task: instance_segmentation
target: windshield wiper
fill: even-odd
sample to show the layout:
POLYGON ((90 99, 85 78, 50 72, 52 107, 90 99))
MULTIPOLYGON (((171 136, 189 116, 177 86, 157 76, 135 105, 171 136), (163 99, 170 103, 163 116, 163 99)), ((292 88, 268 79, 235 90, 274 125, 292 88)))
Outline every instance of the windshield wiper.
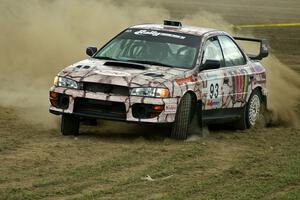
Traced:
POLYGON ((174 66, 158 62, 154 61, 150 61, 138 60, 126 60, 127 62, 131 62, 143 64, 154 65, 156 65, 168 67, 174 67, 174 66))

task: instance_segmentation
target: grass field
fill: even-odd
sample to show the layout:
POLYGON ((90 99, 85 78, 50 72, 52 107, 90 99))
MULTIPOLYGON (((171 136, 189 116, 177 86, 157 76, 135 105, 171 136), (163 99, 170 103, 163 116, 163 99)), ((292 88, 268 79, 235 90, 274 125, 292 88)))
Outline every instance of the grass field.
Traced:
MULTIPOLYGON (((0 146, 0 199, 143 199, 263 199, 300 199, 300 129, 285 128, 284 133, 282 128, 271 128, 240 132, 229 130, 215 131, 211 132, 209 137, 189 142, 174 141, 162 136, 165 130, 153 134, 147 129, 145 134, 120 134, 112 132, 108 134, 93 132, 88 128, 83 129, 84 134, 78 138, 70 137, 61 137, 56 130, 45 130, 23 124, 14 114, 14 109, 1 108, 1 116, 5 114, 8 118, 0 120, 1 137, 0 146), (147 175, 151 176, 155 181, 141 179, 147 175)), ((102 122, 104 127, 112 125, 107 122, 102 122)), ((124 130, 132 127, 121 124, 124 130)), ((141 127, 136 127, 139 131, 143 131, 141 127)))
MULTIPOLYGON (((27 108, 0 105, 0 200, 72 199, 77 200, 110 199, 146 199, 245 200, 259 199, 266 200, 300 200, 300 128, 277 126, 244 131, 231 130, 222 127, 218 130, 207 130, 210 134, 206 137, 188 141, 174 141, 165 136, 168 130, 131 124, 101 121, 98 127, 82 127, 82 134, 78 137, 65 137, 61 136, 57 127, 47 128, 38 124, 30 123, 19 115, 27 108)), ((178 0, 165 0, 165 6, 172 10, 172 15, 182 15, 190 11, 197 12, 196 7, 220 14, 228 21, 233 24, 246 24, 295 22, 300 21, 300 2, 292 0, 283 1, 277 0, 258 1, 218 0, 214 2, 204 2, 193 0, 188 0, 183 3, 178 0)), ((292 68, 299 71, 300 49, 299 27, 275 28, 256 28, 239 30, 245 34, 250 33, 270 40, 272 51, 283 62, 292 68)), ((0 98, 8 98, 4 93, 0 98)))

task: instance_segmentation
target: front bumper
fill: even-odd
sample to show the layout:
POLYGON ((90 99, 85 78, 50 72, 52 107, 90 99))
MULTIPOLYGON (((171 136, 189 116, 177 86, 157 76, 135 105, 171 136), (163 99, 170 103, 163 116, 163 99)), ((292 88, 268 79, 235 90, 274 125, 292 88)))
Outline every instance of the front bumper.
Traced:
MULTIPOLYGON (((92 92, 80 90, 69 89, 58 87, 52 87, 50 91, 67 97, 67 106, 60 108, 53 106, 53 103, 50 104, 50 112, 54 114, 71 114, 76 115, 82 117, 124 121, 133 122, 158 123, 170 123, 174 122, 178 103, 179 103, 179 98, 154 98, 148 97, 126 96, 115 95, 107 94, 99 92, 92 92), (157 107, 162 109, 158 112, 147 116, 137 116, 136 111, 139 107, 146 107, 147 110, 149 106, 152 108, 157 107), (93 105, 85 106, 85 101, 92 102, 93 105)), ((63 100, 66 102, 66 99, 63 100)))

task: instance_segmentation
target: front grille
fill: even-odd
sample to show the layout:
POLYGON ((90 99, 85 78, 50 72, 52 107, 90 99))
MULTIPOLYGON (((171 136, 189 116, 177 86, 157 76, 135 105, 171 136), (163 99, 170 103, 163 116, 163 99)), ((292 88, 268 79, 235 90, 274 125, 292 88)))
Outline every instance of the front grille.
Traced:
POLYGON ((76 98, 75 100, 74 113, 80 115, 96 118, 112 119, 121 120, 125 120, 126 118, 126 108, 124 103, 107 101, 98 100, 83 98, 76 98))
POLYGON ((129 89, 128 87, 115 85, 105 84, 97 83, 83 82, 83 88, 85 91, 94 92, 98 92, 115 95, 122 96, 128 96, 129 94, 129 89))

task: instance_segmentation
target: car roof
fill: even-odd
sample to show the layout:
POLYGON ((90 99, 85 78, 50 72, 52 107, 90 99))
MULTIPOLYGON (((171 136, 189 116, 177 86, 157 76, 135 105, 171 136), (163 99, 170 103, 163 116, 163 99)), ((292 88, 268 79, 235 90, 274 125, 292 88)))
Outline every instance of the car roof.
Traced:
POLYGON ((160 24, 142 24, 138 25, 135 25, 128 28, 141 29, 147 29, 152 30, 165 31, 181 33, 190 34, 194 35, 201 36, 209 32, 219 32, 219 31, 215 29, 202 27, 186 26, 175 27, 173 26, 168 26, 160 24))

